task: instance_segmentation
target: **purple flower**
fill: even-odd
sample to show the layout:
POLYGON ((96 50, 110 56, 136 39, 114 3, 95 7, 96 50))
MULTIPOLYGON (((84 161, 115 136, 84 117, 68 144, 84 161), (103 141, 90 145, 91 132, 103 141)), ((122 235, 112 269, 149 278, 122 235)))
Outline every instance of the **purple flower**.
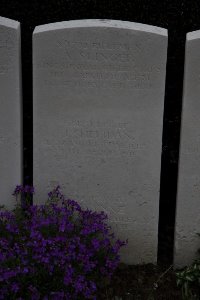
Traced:
POLYGON ((72 284, 74 271, 71 265, 69 265, 66 270, 65 272, 64 279, 64 283, 65 285, 69 285, 71 282, 72 284))
POLYGON ((21 197, 21 205, 18 209, 11 212, 5 211, 0 211, 0 299, 11 299, 15 293, 18 300, 26 298, 34 300, 41 299, 45 300, 50 299, 96 299, 97 291, 102 279, 111 277, 117 266, 120 260, 119 252, 121 247, 126 243, 115 239, 106 222, 108 216, 103 212, 94 212, 90 210, 83 210, 75 200, 65 199, 58 186, 48 194, 50 200, 44 205, 31 205, 30 198, 34 192, 34 188, 29 186, 22 186, 18 185, 13 194, 21 197))
POLYGON ((21 185, 17 185, 12 195, 17 196, 18 194, 22 194, 26 193, 27 194, 32 195, 36 192, 35 191, 33 186, 25 185, 26 186, 21 185))
POLYGON ((11 284, 11 288, 12 292, 17 293, 19 289, 20 289, 19 284, 18 284, 14 282, 14 283, 11 284))
POLYGON ((97 239, 95 238, 91 240, 92 245, 96 251, 97 250, 100 248, 100 241, 97 239))
POLYGON ((86 285, 84 276, 80 275, 79 275, 75 281, 73 285, 77 293, 78 293, 84 290, 85 286, 86 285))

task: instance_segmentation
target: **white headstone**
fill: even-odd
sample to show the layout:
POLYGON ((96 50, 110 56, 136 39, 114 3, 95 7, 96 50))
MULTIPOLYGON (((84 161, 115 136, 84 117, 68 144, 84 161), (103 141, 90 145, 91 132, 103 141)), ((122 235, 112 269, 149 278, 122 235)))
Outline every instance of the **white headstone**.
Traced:
POLYGON ((17 184, 21 184, 22 176, 22 159, 21 130, 21 117, 22 119, 21 110, 21 53, 20 49, 21 45, 20 40, 20 23, 6 18, 0 17, 0 107, 1 105, 0 114, 0 205, 4 205, 8 208, 13 208, 15 204, 15 200, 12 195, 13 190, 17 184))
POLYGON ((156 262, 158 225, 161 150, 165 81, 165 74, 167 50, 167 30, 156 27, 123 21, 105 20, 77 20, 45 25, 36 27, 33 39, 34 77, 34 183, 37 193, 36 202, 44 202, 48 191, 60 184, 66 196, 79 201, 85 207, 107 212, 116 235, 122 239, 128 238, 129 243, 123 254, 122 260, 127 263, 156 262))
POLYGON ((176 216, 174 265, 177 267, 182 267, 192 262, 197 256, 197 251, 200 247, 200 237, 196 234, 200 232, 200 116, 200 36, 200 31, 187 33, 185 60, 184 88, 183 97, 182 120, 181 136, 178 185, 177 203, 176 216))

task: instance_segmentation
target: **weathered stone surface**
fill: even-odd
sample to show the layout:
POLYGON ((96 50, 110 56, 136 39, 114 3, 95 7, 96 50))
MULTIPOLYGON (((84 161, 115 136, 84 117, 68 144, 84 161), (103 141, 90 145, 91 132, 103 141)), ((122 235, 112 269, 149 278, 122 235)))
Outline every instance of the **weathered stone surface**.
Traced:
POLYGON ((180 152, 179 167, 178 189, 177 200, 176 219, 175 240, 175 244, 174 263, 176 267, 182 267, 192 262, 197 256, 197 251, 200 247, 200 237, 196 234, 200 232, 200 117, 199 119, 200 111, 200 31, 187 33, 185 60, 184 89, 183 97, 182 120, 180 152))
POLYGON ((4 205, 8 208, 13 208, 16 200, 13 198, 12 193, 16 185, 21 183, 22 173, 22 159, 21 154, 22 150, 21 139, 21 72, 20 46, 20 23, 6 18, 0 17, 0 107, 1 105, 0 114, 0 192, 0 205, 4 205))
POLYGON ((34 96, 34 183, 37 193, 35 202, 40 203, 45 201, 49 190, 60 184, 66 196, 80 201, 85 207, 106 211, 110 218, 112 226, 118 237, 129 240, 129 244, 122 254, 124 263, 156 262, 159 203, 160 170, 163 114, 167 47, 167 30, 147 25, 128 22, 109 20, 80 20, 45 25, 36 27, 33 38, 34 96))

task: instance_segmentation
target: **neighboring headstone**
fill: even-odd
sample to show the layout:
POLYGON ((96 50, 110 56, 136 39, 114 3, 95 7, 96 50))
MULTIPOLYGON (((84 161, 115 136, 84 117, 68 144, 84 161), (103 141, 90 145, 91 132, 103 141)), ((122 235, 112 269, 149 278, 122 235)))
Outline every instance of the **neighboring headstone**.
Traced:
POLYGON ((109 20, 78 20, 45 25, 36 27, 33 38, 34 98, 34 181, 37 194, 35 198, 36 203, 44 202, 47 198, 47 192, 59 184, 66 196, 77 200, 90 209, 103 210, 108 213, 113 228, 117 236, 122 239, 128 238, 129 244, 122 254, 122 260, 127 263, 156 262, 158 226, 160 173, 163 116, 165 85, 165 75, 167 51, 167 31, 161 28, 129 22, 109 20))
POLYGON ((174 263, 176 267, 182 267, 192 262, 194 258, 197 258, 197 251, 200 247, 200 237, 196 234, 200 232, 200 116, 200 36, 200 31, 196 31, 187 34, 185 61, 184 89, 183 98, 182 121, 180 151, 179 168, 178 189, 177 200, 175 238, 175 244, 174 263))
POLYGON ((17 184, 21 184, 22 174, 22 149, 21 140, 22 136, 21 123, 21 79, 21 54, 20 47, 21 49, 20 34, 20 23, 6 18, 0 17, 0 107, 1 105, 0 114, 0 205, 5 205, 8 209, 13 208, 15 204, 15 200, 12 195, 14 189, 17 184))

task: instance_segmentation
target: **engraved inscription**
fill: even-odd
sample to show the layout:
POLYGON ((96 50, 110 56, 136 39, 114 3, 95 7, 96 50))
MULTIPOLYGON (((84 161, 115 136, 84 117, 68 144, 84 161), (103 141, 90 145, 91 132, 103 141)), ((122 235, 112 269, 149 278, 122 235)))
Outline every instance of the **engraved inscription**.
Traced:
POLYGON ((116 43, 118 42, 113 43, 106 41, 102 41, 98 40, 94 41, 73 41, 65 39, 62 39, 57 42, 58 46, 66 49, 70 48, 85 49, 90 49, 109 50, 122 50, 120 51, 134 50, 134 49, 139 51, 141 50, 141 46, 140 43, 136 42, 134 44, 126 43, 128 42, 120 43, 116 43))
MULTIPOLYGON (((103 211, 107 214, 109 218, 109 222, 113 224, 114 226, 117 225, 122 225, 127 226, 127 227, 131 225, 135 222, 134 218, 127 215, 128 208, 127 207, 127 202, 125 203, 124 199, 122 199, 118 196, 113 195, 112 200, 113 201, 108 201, 111 200, 111 197, 105 198, 103 196, 101 197, 91 195, 86 197, 87 196, 82 195, 81 199, 79 194, 79 202, 83 208, 87 208, 92 209, 99 212, 103 211)), ((64 187, 62 184, 62 188, 64 187)), ((48 185, 51 186, 51 184, 48 185)), ((55 184, 54 187, 56 186, 55 184)), ((67 187, 66 190, 68 189, 67 187)))
POLYGON ((108 81, 98 81, 100 82, 94 81, 72 80, 67 80, 63 79, 61 80, 57 80, 53 79, 55 80, 46 80, 43 82, 47 85, 54 86, 64 86, 70 88, 81 88, 100 89, 145 89, 143 88, 149 89, 153 86, 152 85, 151 83, 147 81, 138 81, 140 82, 134 81, 125 82, 117 81, 110 82, 108 81))
POLYGON ((54 149, 54 153, 60 154, 59 160, 64 155, 64 160, 69 155, 76 155, 78 154, 83 155, 86 157, 118 157, 133 158, 137 152, 145 149, 145 144, 139 143, 134 136, 133 130, 128 122, 106 122, 90 120, 88 121, 73 120, 67 122, 67 127, 63 136, 58 145, 54 142, 48 139, 44 140, 46 147, 51 147, 49 148, 54 149))
MULTIPOLYGON (((128 217, 126 212, 128 211, 127 205, 127 201, 124 201, 124 197, 123 199, 117 195, 114 195, 114 191, 113 190, 112 201, 108 201, 109 197, 107 198, 104 196, 99 197, 96 195, 85 196, 84 194, 82 195, 81 196, 79 192, 79 203, 84 207, 92 207, 97 210, 106 212, 107 215, 112 218, 112 222, 121 223, 121 222, 125 223, 129 223, 133 222, 133 218, 128 217), (86 199, 87 201, 83 200, 86 199)), ((53 190, 60 183, 56 180, 50 180, 48 183, 48 190, 53 190)), ((67 192, 68 188, 68 187, 67 183, 61 185, 61 190, 65 189, 67 192)), ((64 196, 68 197, 68 194, 64 196)))
POLYGON ((146 67, 144 62, 138 63, 138 56, 142 50, 142 46, 137 43, 131 45, 127 43, 110 43, 106 41, 73 41, 64 39, 56 42, 55 47, 59 48, 61 53, 58 60, 54 57, 46 57, 37 63, 37 67, 48 73, 48 77, 44 81, 45 84, 51 86, 63 86, 71 88, 108 89, 151 89, 155 78, 159 75, 161 68, 154 65, 146 67))
POLYGON ((136 151, 140 150, 143 147, 137 143, 133 135, 133 133, 128 122, 124 123, 120 123, 114 122, 110 124, 101 122, 90 121, 85 123, 85 127, 83 122, 78 121, 72 123, 70 127, 70 122, 66 130, 66 140, 71 149, 70 153, 79 153, 83 152, 89 155, 93 155, 98 156, 98 155, 113 156, 120 156, 133 157, 136 151))

